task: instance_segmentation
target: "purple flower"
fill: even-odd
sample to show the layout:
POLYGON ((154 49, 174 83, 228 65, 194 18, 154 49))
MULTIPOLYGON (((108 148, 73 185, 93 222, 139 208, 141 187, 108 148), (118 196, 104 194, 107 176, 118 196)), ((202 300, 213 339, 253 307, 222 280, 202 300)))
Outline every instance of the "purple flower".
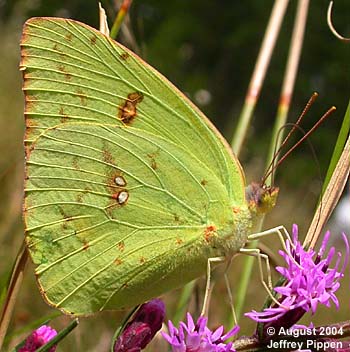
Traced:
POLYGON ((195 324, 191 315, 187 312, 187 324, 180 322, 179 329, 175 328, 171 321, 168 322, 169 330, 169 334, 163 332, 161 333, 166 340, 171 346, 173 352, 232 352, 236 350, 232 346, 232 342, 224 343, 224 341, 238 333, 240 327, 236 326, 226 334, 222 336, 223 332, 223 326, 221 326, 213 332, 206 326, 207 322, 207 318, 202 316, 198 319, 196 324, 195 324))
MULTIPOLYGON (((51 328, 52 327, 44 325, 33 331, 31 335, 29 335, 25 341, 24 345, 17 351, 20 352, 34 352, 39 348, 46 344, 49 341, 54 338, 57 334, 56 330, 51 328)), ((56 346, 52 346, 54 347, 50 348, 49 352, 55 352, 56 348, 56 346)))
POLYGON ((277 267, 276 270, 287 280, 284 286, 276 287, 275 290, 281 297, 279 301, 281 305, 274 304, 274 306, 267 308, 262 312, 253 311, 245 314, 247 316, 256 321, 266 323, 263 327, 272 326, 278 327, 283 326, 288 328, 295 324, 307 311, 311 310, 313 315, 316 311, 318 303, 330 307, 332 301, 338 310, 339 302, 335 294, 340 286, 339 280, 344 276, 344 271, 347 265, 349 258, 349 243, 344 233, 343 238, 346 249, 346 253, 342 267, 340 269, 341 256, 340 252, 336 252, 334 247, 330 248, 327 255, 325 253, 330 234, 329 230, 325 235, 321 247, 318 253, 311 249, 306 251, 298 240, 298 229, 297 225, 293 225, 293 245, 287 239, 286 244, 287 252, 279 251, 286 263, 286 267, 277 267), (330 269, 330 263, 335 256, 336 258, 334 267, 330 269))
POLYGON ((153 299, 140 307, 131 321, 128 323, 123 331, 116 341, 114 347, 114 352, 140 352, 150 342, 161 327, 165 316, 165 307, 163 302, 159 299, 153 299))

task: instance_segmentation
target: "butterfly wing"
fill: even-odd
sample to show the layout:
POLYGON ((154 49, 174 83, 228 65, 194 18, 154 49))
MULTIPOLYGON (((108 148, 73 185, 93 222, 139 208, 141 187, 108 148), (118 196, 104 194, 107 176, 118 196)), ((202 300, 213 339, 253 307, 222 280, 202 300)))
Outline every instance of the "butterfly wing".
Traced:
POLYGON ((121 308, 142 302, 205 273, 207 258, 236 251, 241 247, 251 223, 244 196, 244 180, 240 166, 209 121, 172 85, 156 71, 131 52, 90 27, 71 20, 44 18, 36 18, 26 23, 23 35, 21 68, 24 72, 24 90, 26 98, 26 147, 27 165, 25 207, 26 237, 28 247, 36 267, 36 272, 42 293, 49 303, 69 313, 84 314, 108 308, 121 308))

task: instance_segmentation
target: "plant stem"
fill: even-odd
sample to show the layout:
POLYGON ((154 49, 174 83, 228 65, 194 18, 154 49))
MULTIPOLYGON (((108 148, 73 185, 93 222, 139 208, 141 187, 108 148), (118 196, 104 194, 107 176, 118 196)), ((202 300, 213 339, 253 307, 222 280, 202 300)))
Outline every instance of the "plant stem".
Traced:
MULTIPOLYGON (((245 103, 240 116, 238 125, 231 144, 234 152, 239 155, 247 130, 250 121, 253 114, 256 103, 261 90, 262 85, 267 69, 272 54, 286 9, 288 4, 288 0, 276 0, 273 7, 260 51, 246 96, 245 103)), ((235 307, 237 319, 239 320, 243 310, 246 294, 252 271, 255 258, 247 256, 244 260, 243 266, 244 270, 239 280, 239 282, 235 307)), ((263 220, 262 217, 256 227, 258 231, 262 228, 263 220)), ((233 322, 233 317, 231 317, 231 321, 228 326, 232 326, 233 322)), ((257 248, 258 241, 256 241, 252 244, 257 248)))
POLYGON ((28 257, 28 252, 25 245, 24 240, 18 253, 12 274, 6 297, 2 311, 0 322, 0 350, 1 350, 8 327, 12 316, 13 311, 16 301, 23 279, 28 257))
POLYGON ((117 36, 123 21, 127 13, 132 2, 132 0, 123 0, 123 2, 121 6, 115 19, 111 29, 110 36, 112 39, 116 39, 117 36))
POLYGON ((239 155, 242 146, 256 105, 266 73, 277 38, 286 9, 288 4, 288 0, 276 0, 273 8, 270 17, 259 54, 249 86, 245 100, 244 106, 240 115, 237 127, 231 143, 231 145, 235 154, 239 155))
POLYGON ((77 318, 75 318, 75 319, 71 321, 69 325, 58 333, 54 338, 49 341, 44 345, 35 351, 38 352, 46 352, 50 350, 51 348, 57 344, 67 336, 72 330, 76 328, 79 322, 77 318))
POLYGON ((343 151, 334 170, 331 178, 315 213, 307 234, 304 242, 304 246, 310 244, 311 249, 315 246, 318 237, 321 232, 324 225, 329 218, 337 203, 345 187, 348 177, 349 179, 350 165, 350 136, 349 136, 343 151))
MULTIPOLYGON (((290 107, 297 72, 300 58, 304 35, 307 16, 309 4, 309 0, 299 0, 298 3, 296 18, 295 19, 292 37, 285 74, 276 117, 269 151, 266 165, 269 166, 274 157, 275 151, 279 149, 282 139, 282 135, 279 133, 282 127, 286 124, 288 112, 290 107)), ((271 184, 272 179, 271 174, 266 181, 267 184, 271 184)), ((278 156, 275 157, 275 164, 278 160, 278 156)))
POLYGON ((182 320, 185 315, 187 307, 193 293, 196 281, 194 280, 185 285, 182 290, 181 293, 180 297, 178 301, 177 307, 174 315, 172 321, 175 326, 177 326, 181 320, 182 320))

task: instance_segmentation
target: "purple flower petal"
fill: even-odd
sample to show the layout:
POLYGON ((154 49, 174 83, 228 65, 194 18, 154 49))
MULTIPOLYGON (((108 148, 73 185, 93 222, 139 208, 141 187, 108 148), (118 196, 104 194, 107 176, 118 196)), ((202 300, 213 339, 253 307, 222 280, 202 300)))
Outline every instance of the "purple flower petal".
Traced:
MULTIPOLYGON (((57 334, 56 330, 51 328, 50 326, 44 325, 33 331, 31 335, 29 335, 25 341, 24 345, 17 351, 19 352, 33 352, 44 345, 56 336, 57 334)), ((56 350, 56 346, 52 346, 54 347, 50 348, 49 352, 55 352, 56 350)))
POLYGON ((267 308, 262 312, 254 311, 244 314, 257 322, 274 322, 277 327, 279 319, 285 321, 284 315, 288 314, 288 323, 290 327, 296 323, 294 319, 300 319, 300 309, 306 312, 311 310, 312 315, 316 312, 318 305, 322 304, 329 307, 332 301, 338 309, 339 303, 335 293, 340 286, 339 280, 344 276, 344 272, 349 260, 350 252, 349 243, 347 237, 343 234, 346 251, 340 271, 341 253, 336 253, 335 247, 331 247, 326 255, 326 249, 330 236, 330 231, 326 232, 318 253, 312 249, 306 251, 302 246, 298 239, 298 229, 297 225, 293 225, 292 232, 293 243, 291 244, 288 239, 285 244, 287 251, 278 251, 286 262, 286 267, 276 267, 277 271, 287 280, 284 286, 276 287, 275 290, 281 296, 279 300, 281 306, 274 305, 273 307, 267 308), (333 268, 329 267, 336 254, 336 262, 333 268), (293 318, 293 310, 298 312, 293 318))
POLYGON ((233 352, 235 351, 232 346, 232 342, 226 344, 224 341, 231 337, 239 331, 239 327, 236 326, 223 336, 224 328, 221 326, 213 332, 207 327, 207 318, 202 316, 194 323, 192 316, 187 312, 187 324, 184 322, 180 322, 178 331, 169 320, 169 335, 163 332, 162 335, 171 346, 173 352, 233 352))
MULTIPOLYGON (((114 352, 137 352, 142 350, 152 340, 154 336, 161 327, 165 316, 165 307, 163 302, 158 299, 154 299, 142 305, 135 314, 133 318, 126 326, 114 344, 114 352)), ((172 341, 172 337, 177 330, 172 324, 169 324, 169 328, 170 334, 165 337, 169 342, 172 341)))

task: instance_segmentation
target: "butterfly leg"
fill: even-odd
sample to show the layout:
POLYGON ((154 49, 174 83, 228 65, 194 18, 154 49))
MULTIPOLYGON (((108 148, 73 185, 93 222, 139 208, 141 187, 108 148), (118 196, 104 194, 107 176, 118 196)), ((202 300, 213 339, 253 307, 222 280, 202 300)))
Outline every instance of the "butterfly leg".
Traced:
POLYGON ((208 258, 207 263, 207 276, 205 292, 204 300, 202 309, 201 314, 201 316, 207 316, 208 312, 208 307, 211 294, 213 286, 211 282, 211 264, 214 263, 218 263, 223 262, 227 259, 224 257, 214 257, 212 258, 208 258))
POLYGON ((257 258, 258 259, 258 263, 261 283, 269 296, 273 301, 275 303, 279 306, 284 307, 277 301, 278 300, 274 297, 272 289, 273 290, 270 267, 269 258, 266 254, 261 253, 260 249, 254 248, 256 249, 240 249, 239 253, 243 254, 253 256, 257 258), (262 266, 262 259, 264 259, 266 264, 267 271, 268 283, 266 284, 264 277, 262 266))
POLYGON ((281 244, 283 248, 286 253, 290 253, 289 252, 286 247, 285 242, 286 238, 288 240, 292 248, 294 248, 294 245, 290 235, 287 230, 284 226, 278 226, 276 227, 268 230, 253 234, 249 235, 248 236, 248 241, 259 239, 263 237, 268 236, 272 234, 277 234, 280 240, 281 244))
POLYGON ((226 271, 225 270, 224 279, 225 277, 225 282, 230 304, 233 318, 234 322, 234 325, 238 325, 237 318, 237 317, 234 306, 232 293, 228 276, 226 271))

